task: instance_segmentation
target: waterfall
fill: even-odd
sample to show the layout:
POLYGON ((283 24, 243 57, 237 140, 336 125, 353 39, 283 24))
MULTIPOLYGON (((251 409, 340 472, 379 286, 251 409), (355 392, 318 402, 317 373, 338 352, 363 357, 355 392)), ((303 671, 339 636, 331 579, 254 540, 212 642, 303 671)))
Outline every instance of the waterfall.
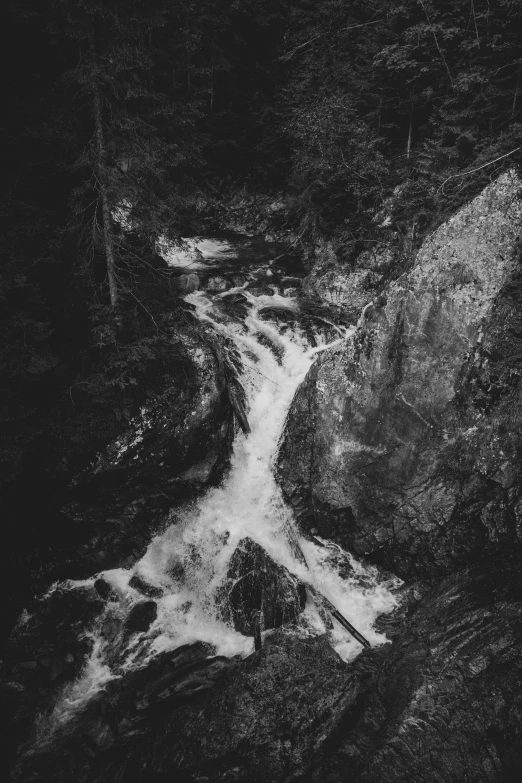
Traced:
MULTIPOLYGON (((275 459, 288 410, 296 391, 319 352, 350 337, 350 330, 330 344, 318 328, 311 346, 310 337, 299 325, 297 300, 277 295, 256 297, 239 288, 227 293, 243 294, 249 311, 244 320, 226 314, 222 297, 199 292, 187 296, 198 318, 226 337, 240 355, 250 434, 237 433, 230 468, 221 485, 208 490, 203 499, 176 510, 169 526, 152 540, 143 558, 131 570, 117 569, 102 573, 117 598, 109 603, 95 630, 93 651, 81 678, 68 688, 56 709, 64 718, 110 678, 146 664, 155 655, 199 640, 208 643, 215 655, 246 656, 254 651, 253 639, 238 632, 223 616, 219 602, 231 558, 240 540, 246 537, 259 544, 272 559, 304 583, 320 591, 374 646, 387 640, 372 627, 378 615, 392 611, 397 604, 392 583, 381 580, 376 569, 365 567, 337 546, 325 541, 316 543, 300 537, 274 476, 275 459), (120 627, 133 605, 145 598, 129 582, 137 577, 153 591, 158 613, 149 630, 126 637, 116 630, 107 634, 107 627, 120 627), (292 317, 278 321, 262 319, 267 307, 285 312, 292 317)), ((346 662, 361 652, 361 645, 335 621, 327 628, 324 615, 309 596, 304 611, 290 633, 313 635, 328 633, 331 644, 346 662)))

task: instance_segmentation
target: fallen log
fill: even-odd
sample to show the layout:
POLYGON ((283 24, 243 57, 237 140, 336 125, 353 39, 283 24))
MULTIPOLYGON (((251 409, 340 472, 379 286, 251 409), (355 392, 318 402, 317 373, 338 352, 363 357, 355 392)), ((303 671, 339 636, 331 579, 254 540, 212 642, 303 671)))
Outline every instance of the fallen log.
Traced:
POLYGON ((237 388, 230 383, 227 386, 228 397, 232 406, 237 419, 242 430, 246 435, 250 433, 251 429, 247 417, 243 401, 237 388))
POLYGON ((362 645, 367 648, 371 647, 370 643, 340 612, 318 589, 307 584, 307 587, 315 598, 320 601, 323 605, 338 622, 362 645))

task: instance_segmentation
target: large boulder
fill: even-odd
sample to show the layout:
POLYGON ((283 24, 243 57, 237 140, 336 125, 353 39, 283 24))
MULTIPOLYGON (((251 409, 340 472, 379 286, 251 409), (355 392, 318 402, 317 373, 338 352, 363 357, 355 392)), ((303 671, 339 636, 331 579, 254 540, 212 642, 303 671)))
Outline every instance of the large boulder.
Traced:
POLYGON ((238 545, 232 557, 228 568, 225 606, 231 616, 235 629, 246 635, 254 636, 255 620, 259 619, 262 628, 266 630, 280 627, 285 624, 295 621, 306 605, 306 587, 285 568, 274 561, 261 546, 250 539, 245 537, 238 545))
POLYGON ((520 390, 522 330, 519 301, 522 283, 518 258, 522 221, 519 178, 508 171, 424 242, 412 268, 385 289, 385 303, 368 309, 353 339, 320 355, 300 389, 291 408, 279 460, 279 476, 285 496, 295 508, 304 531, 315 530, 359 554, 366 555, 405 576, 443 572, 502 547, 521 546, 522 499, 520 390))
POLYGON ((125 622, 126 629, 133 632, 144 632, 148 631, 150 627, 157 617, 157 605, 155 601, 150 600, 148 601, 140 601, 133 606, 125 622))

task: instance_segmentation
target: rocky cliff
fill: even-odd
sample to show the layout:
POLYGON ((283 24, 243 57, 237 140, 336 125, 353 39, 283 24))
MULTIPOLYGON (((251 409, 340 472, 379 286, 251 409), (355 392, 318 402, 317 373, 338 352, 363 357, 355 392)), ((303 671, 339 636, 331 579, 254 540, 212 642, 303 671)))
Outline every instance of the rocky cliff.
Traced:
POLYGON ((368 307, 352 339, 321 355, 298 393, 289 416, 279 460, 279 473, 284 493, 295 508, 303 529, 324 535, 406 577, 420 577, 447 572, 497 551, 512 551, 520 546, 521 473, 520 448, 520 351, 522 333, 519 299, 521 283, 519 252, 522 210, 519 178, 509 171, 425 241, 411 269, 389 284, 378 300, 368 307))

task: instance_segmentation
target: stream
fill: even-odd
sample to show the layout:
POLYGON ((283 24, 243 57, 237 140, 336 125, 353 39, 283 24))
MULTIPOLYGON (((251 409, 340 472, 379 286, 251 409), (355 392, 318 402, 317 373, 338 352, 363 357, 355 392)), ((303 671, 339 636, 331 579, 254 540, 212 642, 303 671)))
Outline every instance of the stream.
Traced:
MULTIPOLYGON (((232 556, 244 538, 256 542, 272 560, 308 588, 305 608, 286 632, 306 636, 328 635, 329 642, 344 661, 351 661, 363 648, 337 621, 329 619, 313 597, 318 590, 375 646, 387 641, 373 626, 378 616, 397 607, 396 582, 384 580, 377 570, 359 563, 350 553, 325 540, 310 541, 299 534, 275 478, 274 467, 288 409, 297 390, 319 353, 331 346, 351 339, 353 329, 343 329, 322 323, 302 325, 298 299, 291 288, 285 295, 284 270, 278 278, 269 262, 249 274, 253 260, 227 241, 204 241, 205 260, 198 263, 213 274, 219 271, 228 281, 228 290, 214 294, 200 289, 185 296, 196 318, 221 334, 231 348, 245 394, 245 407, 251 433, 236 433, 230 469, 220 486, 210 489, 199 501, 173 511, 170 525, 152 540, 144 556, 133 568, 108 570, 87 580, 67 583, 71 591, 101 577, 111 586, 111 598, 92 632, 92 652, 79 678, 65 688, 54 709, 51 723, 63 723, 110 680, 148 664, 158 654, 198 641, 208 643, 213 655, 246 657, 254 651, 254 639, 237 631, 223 610, 224 596, 231 587, 229 571, 232 556), (129 633, 124 622, 135 605, 143 601, 143 584, 158 608, 152 623, 146 631, 129 633), (245 282, 235 286, 229 281, 239 268, 245 274, 245 282), (251 293, 247 286, 253 282, 270 293, 251 293)), ((176 263, 183 269, 183 258, 176 263)))

